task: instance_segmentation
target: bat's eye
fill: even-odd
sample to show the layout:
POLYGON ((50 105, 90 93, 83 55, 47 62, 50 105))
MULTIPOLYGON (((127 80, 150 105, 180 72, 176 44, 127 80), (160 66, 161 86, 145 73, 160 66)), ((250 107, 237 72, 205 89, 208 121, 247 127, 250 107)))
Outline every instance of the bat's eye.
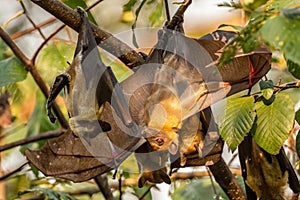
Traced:
POLYGON ((158 145, 161 146, 164 144, 164 140, 161 138, 159 138, 155 140, 158 145))

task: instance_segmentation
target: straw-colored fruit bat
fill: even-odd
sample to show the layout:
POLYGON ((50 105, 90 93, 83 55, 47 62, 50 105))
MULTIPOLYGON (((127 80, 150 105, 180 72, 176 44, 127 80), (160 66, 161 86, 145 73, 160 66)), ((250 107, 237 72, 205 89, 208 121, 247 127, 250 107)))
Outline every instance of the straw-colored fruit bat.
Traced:
MULTIPOLYGON (((51 121, 55 119, 51 112, 51 105, 62 88, 66 88, 66 103, 70 118, 70 127, 75 134, 81 136, 90 144, 95 143, 94 140, 100 139, 99 135, 108 142, 97 146, 103 152, 110 150, 112 157, 106 157, 107 163, 115 162, 114 167, 118 166, 132 151, 136 151, 136 156, 142 171, 139 181, 139 186, 144 185, 146 181, 157 183, 164 182, 170 183, 170 179, 166 173, 165 163, 168 157, 168 153, 175 154, 179 152, 182 166, 186 164, 186 156, 195 151, 202 155, 204 132, 203 134, 200 124, 199 111, 209 107, 213 103, 229 95, 251 87, 270 69, 270 52, 264 47, 257 52, 236 58, 232 63, 217 69, 216 62, 220 51, 225 44, 224 40, 214 40, 210 38, 204 38, 200 40, 189 38, 183 35, 182 20, 177 24, 174 30, 162 29, 158 35, 158 41, 145 62, 147 66, 136 67, 134 74, 120 84, 117 81, 111 69, 103 64, 99 56, 99 52, 86 16, 83 10, 78 9, 81 19, 81 26, 73 62, 63 74, 57 77, 51 90, 47 105, 48 114, 51 121), (115 119, 110 112, 116 113, 117 124, 124 130, 113 135, 112 120, 115 119), (118 147, 123 145, 131 147, 131 152, 126 152, 118 147), (147 154, 142 153, 155 152, 156 157, 149 159, 147 154), (106 102, 110 103, 110 109, 101 108, 106 102), (107 119, 100 118, 106 113, 107 119), (101 131, 97 130, 101 126, 101 131)), ((212 36, 219 35, 222 39, 226 32, 214 32, 212 36)))

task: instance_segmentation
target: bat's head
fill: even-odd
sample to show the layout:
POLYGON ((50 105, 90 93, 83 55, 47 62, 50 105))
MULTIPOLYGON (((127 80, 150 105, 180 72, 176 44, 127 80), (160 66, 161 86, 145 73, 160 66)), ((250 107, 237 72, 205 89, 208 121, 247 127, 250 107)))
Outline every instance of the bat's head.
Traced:
POLYGON ((173 97, 167 98, 164 99, 155 104, 147 104, 145 115, 145 123, 144 136, 150 144, 154 150, 168 150, 172 154, 176 154, 178 147, 178 131, 181 127, 182 121, 181 111, 181 107, 178 99, 173 97))

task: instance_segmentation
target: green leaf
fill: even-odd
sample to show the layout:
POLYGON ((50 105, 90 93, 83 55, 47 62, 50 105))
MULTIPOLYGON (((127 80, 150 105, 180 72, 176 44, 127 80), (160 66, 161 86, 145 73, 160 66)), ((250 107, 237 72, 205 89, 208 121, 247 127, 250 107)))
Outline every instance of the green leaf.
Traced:
POLYGON ((261 90, 266 89, 273 89, 274 88, 274 84, 272 80, 268 80, 266 81, 260 81, 259 84, 261 90))
POLYGON ((300 32, 300 20, 291 18, 287 18, 285 15, 281 14, 277 16, 266 21, 264 25, 261 29, 261 33, 263 38, 270 44, 276 48, 282 51, 287 59, 298 64, 300 64, 300 36, 299 38, 300 32))
POLYGON ((298 79, 300 79, 300 65, 290 60, 287 60, 287 64, 288 70, 292 75, 298 79))
POLYGON ((44 48, 42 50, 39 55, 37 62, 37 66, 40 71, 42 76, 47 82, 52 84, 53 79, 54 80, 55 76, 69 66, 67 62, 72 62, 75 49, 75 45, 67 42, 60 41, 56 41, 52 43, 51 43, 44 48))
MULTIPOLYGON (((74 9, 78 6, 84 9, 87 8, 87 5, 84 0, 64 0, 64 3, 73 9, 74 9)), ((91 13, 92 12, 87 12, 89 20, 95 24, 97 25, 96 21, 91 13)))
POLYGON ((164 11, 163 13, 164 9, 163 2, 161 1, 159 2, 158 2, 154 11, 150 14, 149 19, 150 22, 152 27, 157 27, 161 26, 161 25, 165 18, 164 17, 164 11))
POLYGON ((294 108, 294 104, 287 94, 283 93, 278 93, 275 97, 275 99, 271 105, 265 105, 263 101, 259 101, 254 105, 256 105, 257 119, 257 127, 255 132, 253 136, 258 145, 271 154, 278 154, 280 149, 287 138, 289 134, 293 127, 294 119, 295 115, 294 108))
POLYGON ((236 98, 228 100, 226 106, 224 120, 220 127, 221 132, 220 133, 221 135, 224 139, 229 147, 233 150, 243 141, 245 136, 249 133, 254 122, 256 114, 255 111, 254 96, 250 96, 248 97, 236 98))
POLYGON ((137 3, 137 0, 130 0, 124 5, 123 4, 123 9, 124 13, 126 11, 131 11, 136 3, 137 3))
POLYGON ((274 89, 274 85, 272 80, 268 80, 266 81, 260 81, 259 84, 263 97, 267 100, 271 99, 271 98, 273 95, 274 89))
POLYGON ((270 100, 272 98, 274 91, 274 89, 270 88, 266 88, 268 89, 264 89, 261 91, 263 96, 266 100, 270 100))
POLYGON ((4 60, 0 61, 0 87, 7 86, 7 85, 21 81, 25 79, 27 75, 27 72, 21 62, 15 57, 11 57, 4 60))

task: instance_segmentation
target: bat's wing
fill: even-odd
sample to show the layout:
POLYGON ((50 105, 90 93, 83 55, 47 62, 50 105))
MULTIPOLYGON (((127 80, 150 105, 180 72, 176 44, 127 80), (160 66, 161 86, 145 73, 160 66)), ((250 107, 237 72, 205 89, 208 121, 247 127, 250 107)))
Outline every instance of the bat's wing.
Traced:
MULTIPOLYGON (((221 76, 223 81, 227 82, 231 85, 231 89, 227 95, 228 96, 241 91, 252 87, 256 83, 270 70, 271 66, 271 52, 265 47, 259 47, 252 52, 248 54, 244 54, 239 51, 231 62, 218 68, 218 71, 221 76)), ((224 45, 236 36, 235 32, 218 30, 204 36, 197 40, 198 43, 205 48, 214 61, 218 61, 222 52, 224 45)))
POLYGON ((99 147, 91 151, 86 146, 79 137, 74 137, 74 134, 70 130, 61 136, 47 141, 45 145, 39 150, 35 151, 31 150, 26 150, 25 153, 29 161, 35 165, 38 169, 46 175, 69 179, 75 182, 81 182, 92 178, 98 175, 109 171, 115 168, 132 153, 132 149, 136 149, 140 145, 140 139, 133 137, 124 133, 124 127, 120 128, 116 121, 112 117, 112 107, 106 102, 104 106, 103 114, 100 119, 109 123, 111 127, 111 130, 96 135, 91 141, 91 145, 96 145, 99 147))

